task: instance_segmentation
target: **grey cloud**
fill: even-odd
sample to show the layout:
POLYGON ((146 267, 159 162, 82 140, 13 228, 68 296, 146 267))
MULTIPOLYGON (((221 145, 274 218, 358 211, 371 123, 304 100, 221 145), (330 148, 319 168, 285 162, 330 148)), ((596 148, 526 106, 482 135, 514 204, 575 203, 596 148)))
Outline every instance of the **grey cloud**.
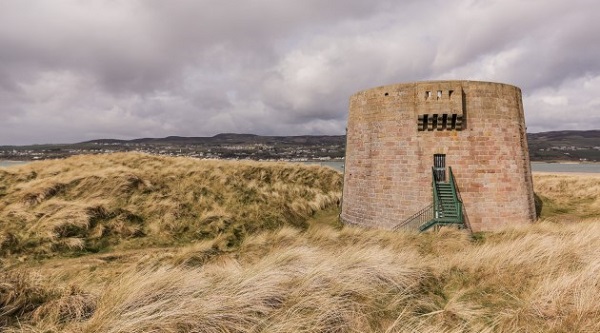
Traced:
POLYGON ((598 94, 600 91, 600 75, 588 76, 566 81, 558 87, 546 87, 532 92, 525 100, 525 110, 532 110, 526 114, 529 131, 538 132, 546 130, 577 129, 584 129, 597 128, 600 121, 600 98, 598 94))
POLYGON ((444 1, 289 1, 273 0, 231 1, 93 0, 88 1, 4 0, 0 5, 0 144, 80 141, 101 137, 134 138, 144 136, 186 135, 212 135, 222 132, 251 132, 261 134, 341 134, 344 130, 349 96, 359 90, 390 83, 429 79, 469 79, 508 82, 523 88, 530 127, 537 130, 556 129, 556 113, 569 112, 572 121, 561 123, 569 127, 600 128, 600 120, 589 115, 599 107, 592 96, 600 96, 600 86, 595 84, 600 74, 600 21, 594 17, 600 6, 591 0, 560 1, 476 0, 444 1), (558 107, 548 95, 564 96, 558 107))

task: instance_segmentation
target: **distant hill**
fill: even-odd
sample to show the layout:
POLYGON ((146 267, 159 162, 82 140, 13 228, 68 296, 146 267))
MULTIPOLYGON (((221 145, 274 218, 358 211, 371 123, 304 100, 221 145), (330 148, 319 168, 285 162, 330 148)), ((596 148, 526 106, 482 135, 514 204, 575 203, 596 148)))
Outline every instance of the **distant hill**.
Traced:
POLYGON ((530 142, 534 144, 559 145, 569 145, 581 147, 587 147, 600 146, 600 130, 576 131, 573 130, 569 131, 557 131, 534 133, 528 133, 527 135, 530 142))
POLYGON ((582 160, 595 161, 600 161, 600 130, 592 130, 582 131, 567 130, 563 131, 557 131, 534 133, 527 133, 530 155, 532 160, 569 160, 578 161, 582 160))
MULTIPOLYGON (((25 146, 0 146, 0 159, 13 160, 49 159, 62 158, 74 155, 113 152, 138 151, 162 155, 202 157, 233 159, 303 159, 342 158, 345 154, 346 135, 265 136, 252 134, 222 133, 211 137, 192 137, 170 136, 162 138, 142 138, 129 140, 101 139, 71 144, 54 145, 50 144, 25 146)), ((580 131, 567 130, 527 134, 531 161, 600 161, 600 130, 592 130, 580 131)))
POLYGON ((345 135, 311 135, 289 136, 264 136, 252 134, 221 133, 211 137, 189 137, 171 136, 163 138, 144 138, 129 140, 102 139, 83 142, 79 144, 114 144, 135 143, 139 144, 143 143, 150 144, 187 144, 204 145, 233 144, 295 144, 310 145, 333 144, 345 145, 345 135))
MULTIPOLYGON (((584 131, 566 130, 535 133, 528 133, 527 136, 531 159, 535 161, 600 161, 600 130, 588 130, 584 131)), ((123 144, 128 143, 158 145, 176 145, 180 144, 213 146, 239 144, 239 145, 262 144, 289 146, 299 145, 304 146, 329 145, 338 145, 342 151, 345 147, 345 135, 334 135, 330 136, 320 135, 286 136, 265 136, 250 134, 223 133, 210 137, 185 137, 171 136, 164 138, 145 138, 130 140, 113 140, 109 139, 89 141, 81 144, 123 144)))

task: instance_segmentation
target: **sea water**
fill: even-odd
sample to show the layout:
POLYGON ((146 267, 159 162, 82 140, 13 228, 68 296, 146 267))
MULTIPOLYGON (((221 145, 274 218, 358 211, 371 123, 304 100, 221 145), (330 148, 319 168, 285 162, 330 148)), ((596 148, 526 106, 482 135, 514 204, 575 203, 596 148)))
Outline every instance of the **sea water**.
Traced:
POLYGON ((7 167, 19 165, 30 163, 27 161, 4 161, 0 160, 0 167, 7 167))
MULTIPOLYGON (((531 167, 533 172, 541 172, 558 173, 562 172, 581 173, 600 173, 600 163, 554 163, 536 162, 532 162, 531 167)), ((309 164, 317 164, 323 166, 327 166, 343 172, 344 161, 315 161, 313 162, 303 162, 309 164)))
MULTIPOLYGON (((551 173, 560 172, 585 173, 600 173, 600 163, 557 163, 531 162, 532 171, 536 172, 547 172, 551 173)), ((306 164, 315 164, 323 166, 327 166, 343 172, 344 161, 315 161, 313 162, 302 162, 306 164)), ((29 161, 4 161, 0 160, 0 167, 9 167, 29 163, 29 161)))

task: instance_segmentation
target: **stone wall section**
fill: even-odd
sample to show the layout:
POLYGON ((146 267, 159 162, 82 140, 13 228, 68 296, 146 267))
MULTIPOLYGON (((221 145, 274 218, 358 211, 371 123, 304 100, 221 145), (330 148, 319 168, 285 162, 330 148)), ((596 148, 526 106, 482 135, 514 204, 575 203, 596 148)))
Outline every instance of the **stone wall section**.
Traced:
POLYGON ((474 231, 495 230, 511 225, 532 223, 535 219, 531 173, 525 133, 525 125, 520 89, 514 86, 495 83, 468 81, 436 81, 383 86, 359 92, 351 97, 348 125, 343 201, 341 218, 346 223, 378 228, 392 228, 432 202, 431 179, 434 154, 446 154, 446 166, 452 167, 464 204, 470 225, 474 231), (451 128, 449 120, 439 115, 461 115, 462 126, 451 128), (435 116, 437 122, 424 128, 421 120, 424 115, 435 116))

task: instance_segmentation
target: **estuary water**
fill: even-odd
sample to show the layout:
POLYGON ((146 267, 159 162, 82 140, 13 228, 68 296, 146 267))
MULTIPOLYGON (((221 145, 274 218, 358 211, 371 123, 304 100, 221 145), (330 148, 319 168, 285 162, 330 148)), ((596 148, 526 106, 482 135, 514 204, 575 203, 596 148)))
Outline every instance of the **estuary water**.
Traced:
MULTIPOLYGON (((542 172, 557 173, 561 172, 578 173, 600 173, 600 163, 556 163, 532 162, 531 164, 533 172, 542 172)), ((314 161, 312 162, 300 162, 306 164, 314 164, 331 167, 339 171, 343 171, 344 161, 314 161)), ((6 161, 0 160, 0 167, 8 167, 30 163, 27 161, 6 161)))
POLYGON ((8 161, 0 160, 0 167, 7 167, 19 165, 30 163, 27 161, 8 161))
POLYGON ((582 173, 600 173, 600 163, 581 163, 583 164, 575 163, 553 163, 535 162, 530 163, 532 167, 532 171, 543 172, 559 172, 582 173))
MULTIPOLYGON (((555 163, 535 162, 531 162, 532 172, 541 172, 558 173, 562 172, 575 173, 600 173, 600 163, 555 163)), ((303 162, 309 164, 318 164, 318 165, 331 167, 339 171, 343 171, 343 161, 316 161, 312 162, 303 162)))

